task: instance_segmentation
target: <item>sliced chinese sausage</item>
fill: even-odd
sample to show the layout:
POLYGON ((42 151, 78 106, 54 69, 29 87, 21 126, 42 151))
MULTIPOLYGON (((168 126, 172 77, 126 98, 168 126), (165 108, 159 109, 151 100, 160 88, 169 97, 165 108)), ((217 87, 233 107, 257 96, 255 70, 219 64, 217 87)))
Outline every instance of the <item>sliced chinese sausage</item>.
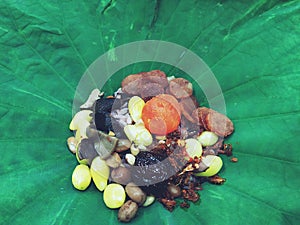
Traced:
POLYGON ((122 87, 122 91, 128 94, 133 95, 139 95, 141 91, 142 81, 143 83, 143 78, 141 74, 133 74, 128 76, 123 80, 121 85, 122 87))
POLYGON ((182 98, 186 98, 192 95, 193 91, 193 88, 192 83, 191 83, 187 80, 183 78, 174 78, 176 79, 171 80, 169 84, 170 93, 174 96, 179 99, 182 98))
POLYGON ((163 71, 157 70, 151 70, 153 71, 145 72, 141 73, 141 74, 143 77, 143 82, 146 83, 150 82, 151 83, 155 83, 159 84, 164 88, 168 86, 169 84, 166 75, 163 71))
POLYGON ((171 95, 169 87, 166 87, 165 90, 165 94, 167 94, 171 95))
POLYGON ((141 96, 143 99, 146 98, 157 96, 157 95, 162 94, 164 93, 164 89, 160 84, 156 83, 145 83, 147 84, 143 84, 141 90, 141 96))
POLYGON ((192 116, 197 124, 198 124, 203 127, 207 130, 206 124, 205 124, 204 120, 207 114, 209 113, 210 109, 205 107, 200 107, 196 109, 195 109, 192 114, 192 116))
POLYGON ((197 102, 193 96, 190 97, 181 99, 179 103, 180 104, 180 108, 182 113, 185 117, 187 119, 191 122, 193 123, 197 122, 198 118, 193 117, 192 114, 194 110, 198 107, 198 103, 197 102))
MULTIPOLYGON (((164 88, 168 86, 168 81, 166 76, 165 73, 159 70, 155 70, 147 72, 142 72, 137 74, 133 74, 126 77, 122 82, 122 88, 123 92, 124 92, 131 95, 136 95, 141 96, 143 89, 148 88, 148 84, 151 83, 159 84, 161 86, 156 86, 159 90, 155 91, 160 94, 165 92, 161 92, 161 87, 164 88), (146 87, 143 86, 146 85, 146 87)), ((148 93, 145 91, 144 95, 148 93)))
POLYGON ((213 132, 222 137, 225 137, 229 135, 233 132, 234 129, 232 121, 226 116, 213 110, 211 110, 205 118, 205 123, 208 130, 213 132))
POLYGON ((138 80, 142 78, 142 75, 140 74, 132 74, 130 75, 129 75, 122 80, 121 85, 122 87, 126 86, 130 83, 136 81, 134 80, 138 80))
POLYGON ((234 130, 233 124, 231 120, 226 116, 214 110, 204 107, 199 107, 201 108, 197 108, 193 113, 193 116, 198 116, 199 122, 203 125, 206 130, 211 131, 217 134, 218 136, 225 137, 231 134, 234 130))

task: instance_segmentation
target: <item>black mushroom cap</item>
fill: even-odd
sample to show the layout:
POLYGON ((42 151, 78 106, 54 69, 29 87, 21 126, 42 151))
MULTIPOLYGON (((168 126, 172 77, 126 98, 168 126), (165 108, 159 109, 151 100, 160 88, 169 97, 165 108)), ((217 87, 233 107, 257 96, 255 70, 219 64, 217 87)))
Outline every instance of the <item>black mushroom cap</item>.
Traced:
POLYGON ((161 196, 165 192, 168 178, 174 174, 174 171, 169 162, 167 158, 163 158, 157 154, 152 153, 150 152, 144 151, 139 153, 136 157, 135 165, 131 169, 133 182, 142 188, 147 194, 151 194, 157 197, 161 196))

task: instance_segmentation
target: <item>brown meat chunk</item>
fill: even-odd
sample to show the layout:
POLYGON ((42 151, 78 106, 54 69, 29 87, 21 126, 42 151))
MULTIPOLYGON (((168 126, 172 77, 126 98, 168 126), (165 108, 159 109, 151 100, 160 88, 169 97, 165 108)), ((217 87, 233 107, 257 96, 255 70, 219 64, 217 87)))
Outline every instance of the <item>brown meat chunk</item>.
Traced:
POLYGON ((205 107, 200 107, 196 109, 195 109, 192 114, 192 116, 197 123, 198 124, 206 129, 207 129, 205 125, 204 120, 207 114, 209 113, 210 109, 205 107))
POLYGON ((157 95, 162 94, 164 93, 164 89, 160 84, 156 83, 147 83, 143 85, 142 84, 141 93, 141 97, 144 99, 145 98, 157 96, 157 95))
POLYGON ((214 110, 205 107, 201 107, 194 110, 193 115, 194 118, 198 118, 199 123, 204 126, 205 130, 211 131, 217 134, 218 136, 225 137, 229 135, 234 131, 234 127, 232 121, 226 116, 214 110))
MULTIPOLYGON (((141 96, 143 90, 149 88, 148 84, 159 84, 160 86, 151 87, 154 88, 152 89, 158 88, 158 90, 151 90, 151 92, 156 92, 159 94, 164 93, 164 89, 162 93, 162 89, 163 89, 168 86, 168 81, 166 76, 165 73, 159 70, 155 70, 147 72, 142 72, 137 74, 133 74, 128 76, 123 80, 121 85, 122 87, 123 92, 124 92, 131 95, 136 95, 141 96)), ((144 95, 147 95, 147 91, 145 91, 144 95)))
POLYGON ((171 95, 169 87, 165 88, 165 94, 170 94, 171 95))
POLYGON ((213 132, 222 137, 225 137, 229 135, 233 132, 234 129, 232 121, 226 116, 213 110, 211 110, 205 118, 205 123, 208 130, 213 132))
POLYGON ((123 80, 121 85, 122 89, 122 91, 128 94, 133 95, 139 95, 141 91, 141 87, 143 82, 143 78, 141 74, 133 74, 128 76, 123 80))
POLYGON ((187 80, 183 78, 176 78, 172 80, 171 80, 169 84, 170 93, 176 97, 177 98, 186 98, 191 96, 193 92, 193 88, 192 83, 191 83, 187 80))
POLYGON ((152 83, 156 83, 161 85, 164 88, 168 86, 168 82, 166 74, 162 71, 158 70, 151 70, 153 71, 145 72, 144 72, 140 74, 144 77, 143 78, 144 83, 148 83, 148 82, 152 83))
MULTIPOLYGON (((190 97, 181 99, 180 103, 180 108, 182 113, 185 117, 188 120, 193 123, 196 123, 195 117, 192 116, 193 111, 198 107, 198 104, 196 100, 193 96, 190 97)), ((197 119, 198 121, 198 118, 197 119)))

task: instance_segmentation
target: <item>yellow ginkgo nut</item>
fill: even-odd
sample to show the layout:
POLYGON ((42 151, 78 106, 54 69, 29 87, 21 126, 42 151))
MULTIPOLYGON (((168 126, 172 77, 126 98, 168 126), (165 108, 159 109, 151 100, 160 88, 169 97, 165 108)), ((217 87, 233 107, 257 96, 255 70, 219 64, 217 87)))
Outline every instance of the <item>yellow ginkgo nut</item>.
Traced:
POLYGON ((75 188, 79 190, 83 190, 87 189, 87 188, 90 184, 91 180, 91 176, 89 167, 85 165, 81 164, 79 165, 77 165, 74 170, 72 176, 72 183, 75 188))
POLYGON ((126 198, 126 194, 124 189, 122 185, 116 183, 112 183, 107 186, 104 191, 103 198, 105 205, 109 208, 113 209, 120 208, 124 203, 126 198))
POLYGON ((197 173, 194 175, 199 176, 203 176, 207 177, 215 175, 221 170, 223 164, 222 159, 218 156, 212 155, 208 155, 204 157, 203 156, 202 161, 209 167, 206 171, 197 173))

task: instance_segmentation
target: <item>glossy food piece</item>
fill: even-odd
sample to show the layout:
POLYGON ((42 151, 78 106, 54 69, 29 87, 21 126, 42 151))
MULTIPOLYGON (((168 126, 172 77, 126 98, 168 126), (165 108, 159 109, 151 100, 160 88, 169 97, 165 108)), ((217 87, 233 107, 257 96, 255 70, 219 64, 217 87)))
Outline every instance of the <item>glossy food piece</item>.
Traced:
POLYGON ((188 155, 192 158, 196 157, 200 158, 202 154, 202 146, 200 142, 197 139, 191 138, 185 140, 185 149, 188 155))
POLYGON ((98 156, 99 157, 94 158, 91 165, 90 170, 93 181, 96 186, 98 190, 102 191, 106 188, 109 175, 110 175, 110 170, 105 161, 103 160, 98 156))
POLYGON ((130 170, 127 168, 125 167, 121 167, 120 165, 120 167, 113 169, 111 173, 111 179, 115 182, 120 184, 125 185, 131 181, 131 177, 130 170))
POLYGON ((133 96, 133 97, 129 99, 128 106, 129 113, 133 121, 136 122, 140 120, 142 115, 142 111, 145 104, 144 100, 141 98, 137 96, 133 96))
POLYGON ((218 140, 218 136, 214 133, 209 131, 205 131, 201 133, 197 138, 197 139, 201 144, 203 147, 210 146, 214 145, 218 140))
POLYGON ((156 83, 147 83, 142 86, 141 95, 141 97, 144 99, 150 98, 164 93, 164 89, 160 84, 156 83))
POLYGON ((87 188, 90 184, 91 180, 91 176, 90 171, 88 166, 81 164, 82 165, 77 165, 74 170, 72 176, 72 183, 75 188, 79 190, 83 190, 87 189, 87 188))
POLYGON ((96 101, 94 107, 94 120, 97 130, 104 131, 102 132, 108 133, 108 132, 113 130, 112 123, 110 115, 113 106, 115 102, 115 98, 102 98, 97 100, 96 101))
POLYGON ((163 160, 165 159, 159 155, 150 152, 142 151, 136 156, 135 167, 132 168, 132 179, 135 184, 139 186, 148 194, 152 194, 158 196, 163 193, 166 189, 166 179, 175 173, 174 172, 170 164, 167 163, 167 160, 163 160))
POLYGON ((174 96, 164 95, 164 97, 155 97, 148 101, 145 105, 142 112, 142 119, 144 123, 146 128, 153 134, 160 135, 165 135, 177 129, 180 122, 180 108, 176 98, 174 102, 174 96))
POLYGON ((147 146, 151 144, 153 140, 152 136, 149 131, 149 130, 146 129, 143 124, 135 124, 133 125, 127 125, 124 127, 124 131, 127 137, 130 141, 135 143, 138 145, 140 145, 147 146))
POLYGON ((139 74, 132 74, 128 76, 123 80, 121 85, 122 87, 122 91, 130 95, 136 95, 146 97, 153 96, 157 94, 163 93, 166 86, 168 86, 168 81, 166 75, 163 71, 157 70, 152 70, 152 71, 137 73, 139 74))
POLYGON ((76 157, 79 163, 82 164, 91 165, 92 160, 96 157, 98 156, 98 154, 94 147, 94 144, 92 140, 85 138, 80 141, 81 142, 77 145, 76 152, 76 157))
POLYGON ((208 155, 204 157, 203 156, 202 161, 203 163, 208 166, 208 169, 203 172, 197 173, 194 175, 198 176, 202 176, 209 177, 214 175, 218 173, 221 169, 223 164, 222 159, 218 156, 212 155, 208 155))
POLYGON ((134 201, 140 205, 142 205, 145 201, 147 196, 146 195, 142 189, 135 184, 131 182, 126 185, 125 190, 128 196, 134 201))
POLYGON ((169 87, 170 93, 176 97, 177 98, 186 98, 192 95, 193 91, 193 88, 192 83, 187 80, 183 78, 175 78, 170 81, 169 87))
POLYGON ((195 109, 192 114, 196 121, 201 125, 207 130, 213 132, 219 136, 224 137, 228 136, 234 131, 234 127, 232 122, 227 116, 216 111, 215 110, 204 107, 200 107, 196 109, 195 109))
POLYGON ((105 189, 103 194, 103 198, 105 205, 109 208, 114 209, 119 208, 124 204, 126 197, 125 191, 122 185, 115 183, 111 183, 113 184, 109 184, 105 189))
POLYGON ((135 216, 138 210, 138 204, 131 200, 128 200, 125 204, 124 203, 120 209, 119 208, 118 216, 118 220, 122 222, 128 222, 132 220, 135 216))

